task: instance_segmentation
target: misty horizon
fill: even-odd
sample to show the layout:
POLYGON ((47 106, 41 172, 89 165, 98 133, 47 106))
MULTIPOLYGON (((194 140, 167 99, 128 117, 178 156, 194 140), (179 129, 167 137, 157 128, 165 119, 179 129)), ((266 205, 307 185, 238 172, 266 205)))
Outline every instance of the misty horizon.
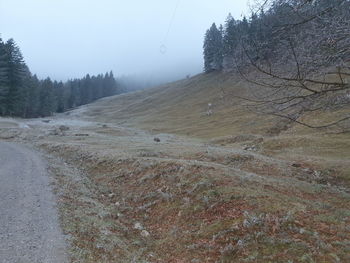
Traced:
POLYGON ((229 12, 237 19, 241 18, 242 14, 247 12, 248 4, 246 0, 235 1, 203 2, 196 0, 188 2, 176 0, 167 2, 155 0, 145 3, 134 1, 123 3, 108 0, 98 1, 86 1, 78 0, 73 3, 67 0, 47 2, 43 0, 36 1, 2 0, 0 4, 1 15, 0 22, 2 24, 1 37, 5 40, 13 38, 20 47, 26 62, 32 72, 40 78, 49 77, 54 80, 63 81, 81 77, 87 74, 95 75, 113 70, 116 76, 135 76, 142 78, 160 80, 164 82, 183 78, 188 75, 193 75, 203 72, 202 48, 205 31, 213 22, 220 24, 225 20, 229 12))

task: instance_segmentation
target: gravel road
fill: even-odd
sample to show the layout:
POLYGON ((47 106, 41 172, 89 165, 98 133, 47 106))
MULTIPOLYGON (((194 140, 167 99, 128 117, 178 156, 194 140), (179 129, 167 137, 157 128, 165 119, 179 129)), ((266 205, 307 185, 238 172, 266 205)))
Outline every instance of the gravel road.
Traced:
POLYGON ((65 252, 65 240, 58 223, 58 216, 55 204, 55 197, 51 191, 50 180, 47 175, 45 163, 41 159, 35 152, 23 146, 13 143, 0 142, 0 263, 63 263, 67 262, 67 256, 65 252))

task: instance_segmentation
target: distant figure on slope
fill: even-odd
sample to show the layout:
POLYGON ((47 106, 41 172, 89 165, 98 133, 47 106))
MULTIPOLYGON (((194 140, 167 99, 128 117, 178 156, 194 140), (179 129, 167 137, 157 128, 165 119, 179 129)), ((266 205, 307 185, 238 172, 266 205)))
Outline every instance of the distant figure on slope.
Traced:
POLYGON ((210 103, 208 103, 207 116, 211 116, 213 113, 212 108, 212 104, 210 103))

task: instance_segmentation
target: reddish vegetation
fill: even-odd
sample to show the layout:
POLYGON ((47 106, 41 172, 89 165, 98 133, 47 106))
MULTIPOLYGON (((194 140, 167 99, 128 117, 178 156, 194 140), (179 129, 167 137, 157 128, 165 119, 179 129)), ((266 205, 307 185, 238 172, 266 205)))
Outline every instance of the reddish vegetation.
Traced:
MULTIPOLYGON (((84 156, 85 169, 88 173, 94 195, 105 207, 114 207, 115 212, 105 218, 113 222, 124 225, 128 229, 123 235, 127 238, 137 240, 141 239, 145 248, 144 256, 152 262, 171 263, 190 262, 194 259, 209 263, 219 261, 227 254, 231 261, 226 262, 241 262, 255 254, 255 258, 246 262, 286 262, 290 259, 298 263, 303 256, 310 254, 316 262, 334 262, 334 254, 344 262, 349 258, 344 252, 344 245, 350 235, 345 225, 350 223, 348 217, 335 216, 337 212, 348 207, 341 195, 325 191, 321 194, 310 185, 299 187, 285 183, 285 178, 291 175, 302 176, 301 172, 306 168, 304 164, 297 167, 287 166, 286 173, 282 173, 281 165, 274 165, 246 156, 234 156, 229 158, 217 157, 208 159, 205 154, 199 153, 186 159, 136 158, 117 159, 94 156, 88 154, 78 156, 79 160, 84 156), (250 172, 255 171, 261 176, 266 175, 271 181, 256 182, 246 177, 226 172, 233 166, 250 172), (150 238, 141 238, 140 231, 134 228, 135 222, 139 222, 150 234, 150 238), (334 221, 320 219, 334 216, 334 221), (204 162, 188 162, 197 158, 204 162), (122 217, 117 216, 117 212, 123 213, 122 217), (116 201, 121 204, 115 207, 116 201)), ((79 240, 78 246, 102 242, 93 235, 98 235, 99 230, 89 225, 87 231, 73 233, 79 240)), ((121 251, 116 248, 108 253, 89 245, 89 249, 93 250, 96 259, 101 259, 101 255, 108 255, 112 258, 121 251)), ((65 197, 62 202, 71 202, 88 208, 94 205, 65 197)), ((116 235, 120 235, 120 228, 112 228, 108 230, 116 235)), ((76 157, 72 150, 71 160, 76 157)), ((313 172, 317 167, 308 167, 313 172)), ((97 217, 92 213, 85 213, 90 216, 97 217)))
POLYGON ((241 217, 245 211, 250 211, 254 208, 248 206, 245 201, 230 201, 232 202, 218 204, 203 211, 197 215, 193 215, 193 219, 198 218, 196 219, 200 219, 206 224, 211 224, 216 221, 221 220, 233 219, 237 219, 241 217))

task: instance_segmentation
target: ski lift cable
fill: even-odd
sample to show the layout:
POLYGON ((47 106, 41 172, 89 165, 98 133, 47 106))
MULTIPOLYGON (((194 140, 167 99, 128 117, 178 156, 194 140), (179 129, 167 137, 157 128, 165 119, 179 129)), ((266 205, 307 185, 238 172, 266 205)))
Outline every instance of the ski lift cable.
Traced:
POLYGON ((169 34, 174 22, 178 8, 180 4, 181 0, 178 0, 176 4, 175 8, 170 21, 166 34, 163 42, 165 43, 166 42, 169 35, 169 34))
MULTIPOLYGON (((175 8, 169 23, 169 25, 167 29, 167 31, 163 40, 163 42, 161 46, 161 51, 166 49, 166 43, 172 27, 178 10, 181 0, 177 0, 175 8)), ((166 52, 161 52, 164 53, 166 52)))

